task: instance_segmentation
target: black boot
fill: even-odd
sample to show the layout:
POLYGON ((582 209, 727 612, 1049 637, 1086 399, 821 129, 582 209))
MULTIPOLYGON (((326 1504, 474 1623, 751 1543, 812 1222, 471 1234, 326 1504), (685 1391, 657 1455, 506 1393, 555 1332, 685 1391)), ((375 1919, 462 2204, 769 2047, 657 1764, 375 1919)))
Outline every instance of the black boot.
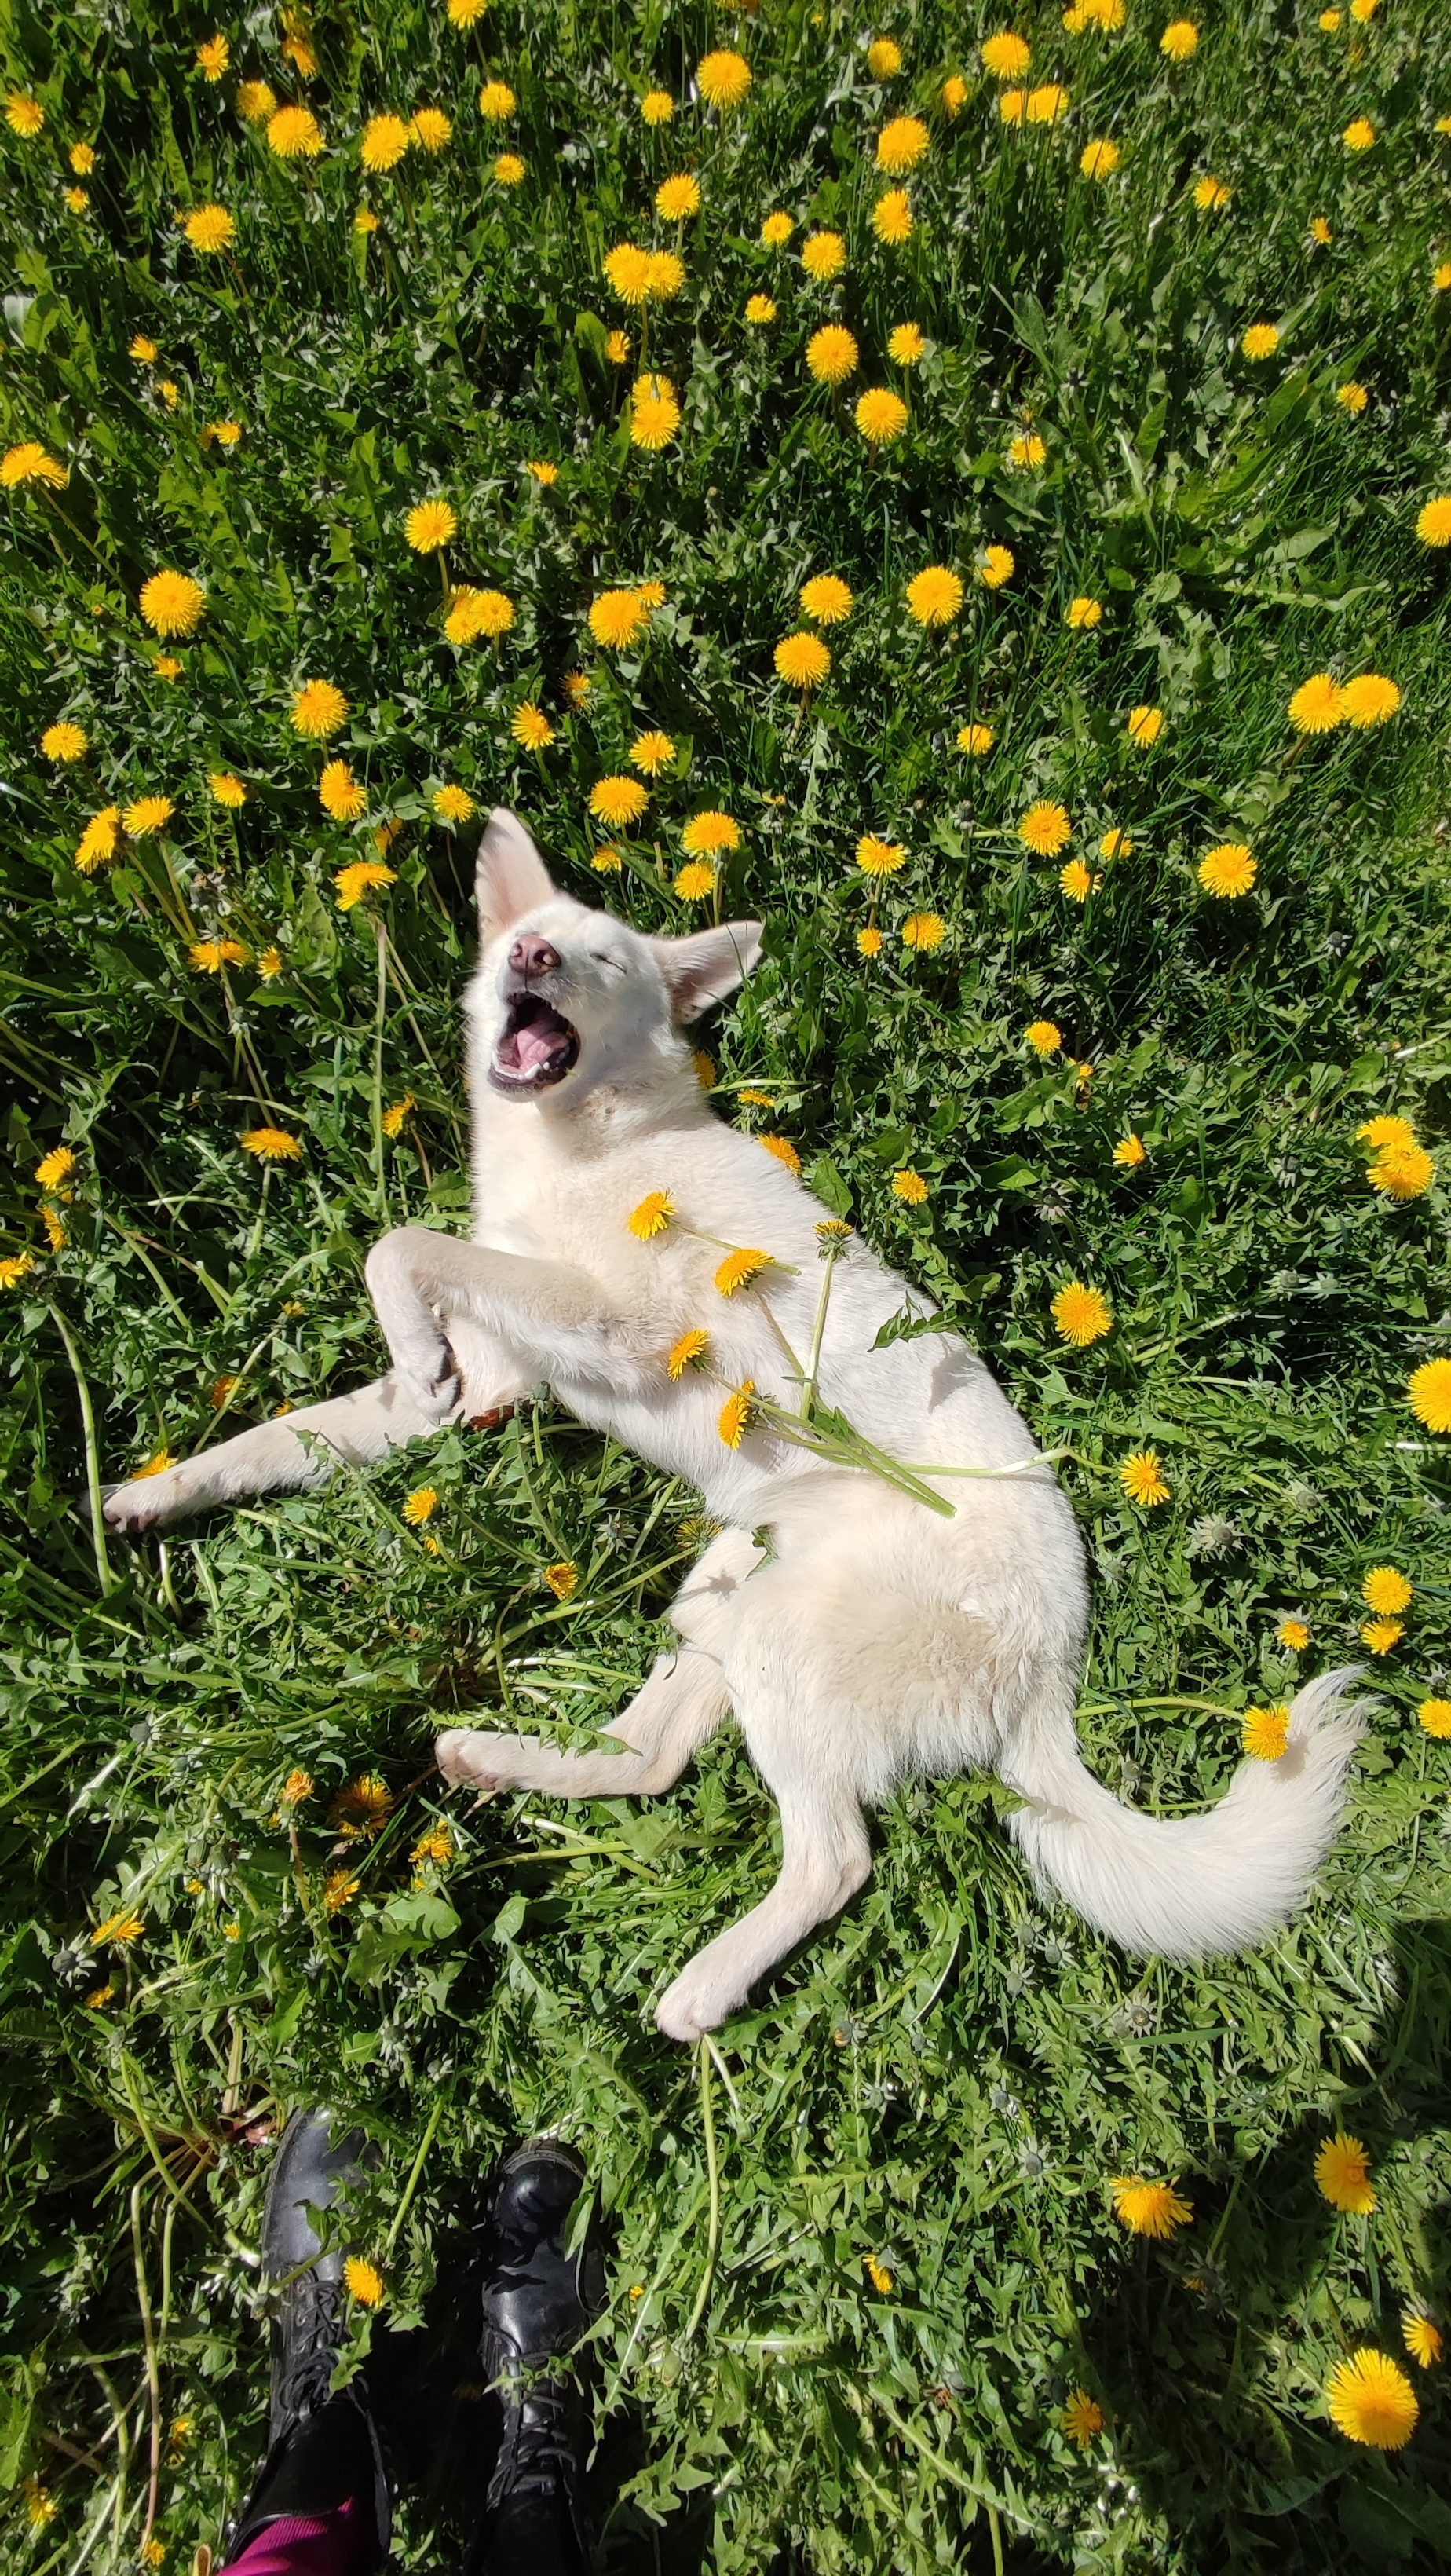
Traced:
POLYGON ((229 2566, 266 2526, 284 2517, 320 2515, 351 2501, 360 2513, 358 2568, 381 2567, 387 2551, 392 2521, 380 2447, 361 2378, 335 2397, 329 2393, 333 2367, 345 2338, 344 2250, 322 2254, 308 2208, 330 2208, 359 2176, 364 2134, 354 2129, 334 2146, 327 2112, 297 2112, 287 2126, 269 2180, 263 2222, 262 2269, 265 2280, 282 2284, 273 2315, 269 2454, 230 2546, 229 2566))
POLYGON ((590 2558, 583 2525, 582 2494, 589 2419, 578 2375, 557 2366, 576 2347, 604 2303, 599 2253, 588 2245, 577 2257, 565 2254, 569 2215, 585 2177, 574 2155, 554 2141, 540 2140, 516 2152, 504 2166, 488 2215, 481 2357, 500 2439, 484 2514, 466 2561, 466 2576, 589 2576, 590 2558))

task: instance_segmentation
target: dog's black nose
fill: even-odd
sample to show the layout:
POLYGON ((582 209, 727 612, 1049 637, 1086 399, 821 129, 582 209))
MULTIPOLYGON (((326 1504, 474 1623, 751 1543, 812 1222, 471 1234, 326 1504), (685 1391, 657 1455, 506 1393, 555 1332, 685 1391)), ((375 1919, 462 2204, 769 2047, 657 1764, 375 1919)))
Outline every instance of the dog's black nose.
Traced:
POLYGON ((512 969, 526 976, 542 976, 557 969, 561 961, 555 949, 542 937, 526 934, 516 939, 509 953, 509 963, 512 969))

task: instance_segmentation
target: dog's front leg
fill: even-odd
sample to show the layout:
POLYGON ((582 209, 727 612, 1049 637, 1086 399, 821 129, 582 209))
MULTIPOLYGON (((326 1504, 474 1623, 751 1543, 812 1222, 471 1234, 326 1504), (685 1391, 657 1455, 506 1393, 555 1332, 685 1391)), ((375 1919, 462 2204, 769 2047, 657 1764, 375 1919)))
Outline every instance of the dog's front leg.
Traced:
POLYGON ((481 1330, 507 1348, 526 1372, 554 1381, 582 1377, 624 1385, 633 1383, 659 1353, 662 1335, 647 1319, 625 1314, 591 1275, 570 1265, 501 1252, 412 1225, 395 1231, 375 1246, 366 1263, 368 1285, 396 1366, 422 1409, 441 1419, 458 1399, 458 1372, 449 1329, 460 1321, 481 1330))

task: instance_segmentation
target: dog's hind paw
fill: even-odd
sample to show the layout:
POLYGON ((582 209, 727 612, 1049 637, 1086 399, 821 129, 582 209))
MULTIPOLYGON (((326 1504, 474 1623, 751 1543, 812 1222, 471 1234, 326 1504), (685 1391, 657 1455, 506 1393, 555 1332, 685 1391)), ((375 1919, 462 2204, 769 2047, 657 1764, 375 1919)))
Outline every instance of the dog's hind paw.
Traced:
POLYGON ((499 1758, 507 1739, 483 1730, 448 1729, 436 1739, 435 1754, 439 1770, 452 1786, 472 1786, 486 1797, 508 1783, 499 1758))
POLYGON ((663 2034, 684 2044, 693 2044, 724 2021, 742 1999, 732 1983, 728 1988, 710 1972, 707 1953, 686 1967, 662 1996, 655 2009, 656 2024, 663 2034))

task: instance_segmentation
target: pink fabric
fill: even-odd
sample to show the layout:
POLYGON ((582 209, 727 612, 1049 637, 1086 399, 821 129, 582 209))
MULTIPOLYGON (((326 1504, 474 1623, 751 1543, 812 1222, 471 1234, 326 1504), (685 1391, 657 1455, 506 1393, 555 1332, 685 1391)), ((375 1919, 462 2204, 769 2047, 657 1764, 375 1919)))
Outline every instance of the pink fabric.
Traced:
POLYGON ((379 2563, 371 2516, 354 2498, 325 2513, 308 2516, 285 2516, 265 2527, 224 2572, 224 2576, 369 2576, 379 2563))

